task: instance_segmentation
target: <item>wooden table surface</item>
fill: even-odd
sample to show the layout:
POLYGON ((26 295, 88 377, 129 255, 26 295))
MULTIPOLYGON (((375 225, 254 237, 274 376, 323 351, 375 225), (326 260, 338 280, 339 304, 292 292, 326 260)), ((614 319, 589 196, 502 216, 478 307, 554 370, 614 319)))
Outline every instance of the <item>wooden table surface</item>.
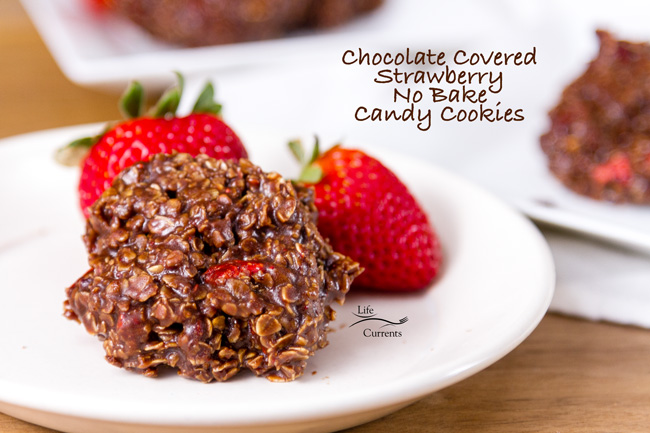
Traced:
MULTIPOLYGON (((357 433, 367 432, 422 431, 453 432, 552 432, 650 432, 650 332, 642 329, 587 321, 548 314, 530 337, 511 353, 487 369, 460 383, 433 394, 402 410, 377 421, 348 430, 357 433)), ((17 0, 0 0, 0 138, 37 130, 116 118, 118 114, 114 96, 78 87, 67 80, 58 68, 17 0)), ((0 432, 46 432, 50 430, 0 414, 0 432)))

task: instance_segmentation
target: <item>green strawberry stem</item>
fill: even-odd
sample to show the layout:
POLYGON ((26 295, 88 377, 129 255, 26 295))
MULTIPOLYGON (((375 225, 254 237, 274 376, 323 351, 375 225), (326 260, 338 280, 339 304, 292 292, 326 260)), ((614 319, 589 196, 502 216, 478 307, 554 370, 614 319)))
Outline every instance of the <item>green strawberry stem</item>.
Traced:
POLYGON ((222 105, 218 103, 214 100, 214 88, 211 82, 208 81, 205 86, 203 90, 200 94, 192 110, 192 113, 201 113, 212 114, 216 116, 220 116, 221 114, 222 105))
POLYGON ((301 168, 305 163, 305 159, 304 148, 300 140, 296 139, 296 140, 289 141, 288 145, 290 150, 294 156, 301 165, 301 168))
POLYGON ((321 155, 319 141, 318 136, 315 136, 314 139, 315 141, 311 156, 308 162, 309 164, 313 164, 320 156, 321 155))
MULTIPOLYGON (((184 87, 184 76, 176 71, 177 84, 173 86, 163 93, 159 99, 149 111, 145 112, 145 93, 142 84, 134 80, 127 88, 119 100, 118 107, 124 119, 136 119, 146 115, 154 118, 171 117, 175 116, 180 103, 184 87)), ((75 140, 56 151, 55 160, 62 165, 71 166, 77 166, 88 152, 91 147, 97 143, 108 130, 118 122, 112 122, 107 124, 101 133, 95 136, 85 137, 75 140)), ((216 102, 214 98, 215 93, 213 84, 208 81, 198 97, 192 109, 192 114, 204 113, 220 117, 222 105, 216 102)))
POLYGON ((302 171, 299 177, 299 181, 312 184, 318 183, 323 177, 323 172, 321 168, 316 164, 311 164, 313 165, 306 166, 302 171))
POLYGON ((87 153, 90 148, 95 142, 95 137, 84 137, 74 141, 63 147, 58 149, 55 154, 55 160, 60 164, 66 166, 77 166, 87 153))
POLYGON ((176 72, 178 83, 166 91, 165 91, 150 112, 151 117, 157 118, 170 116, 171 118, 175 115, 180 102, 184 86, 184 78, 180 73, 176 72))
POLYGON ((144 89, 140 82, 134 80, 126 89, 119 101, 119 109, 124 118, 129 119, 139 118, 142 115, 144 107, 144 89))
POLYGON ((301 165, 302 169, 297 181, 312 184, 318 183, 323 177, 323 171, 319 165, 316 162, 320 155, 319 137, 315 137, 315 143, 309 158, 307 158, 301 140, 293 140, 288 143, 288 145, 292 153, 301 165))

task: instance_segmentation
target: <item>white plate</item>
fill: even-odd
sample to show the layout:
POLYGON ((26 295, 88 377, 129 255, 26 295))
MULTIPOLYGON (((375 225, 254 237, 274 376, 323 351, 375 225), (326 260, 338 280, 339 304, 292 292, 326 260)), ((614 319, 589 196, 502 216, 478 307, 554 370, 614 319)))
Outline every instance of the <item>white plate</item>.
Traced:
MULTIPOLYGON (((170 71, 178 70, 188 75, 210 71, 234 70, 235 74, 243 66, 258 66, 270 63, 285 64, 296 64, 325 58, 333 62, 338 61, 343 50, 376 45, 389 49, 406 45, 423 45, 422 41, 442 41, 446 44, 459 39, 464 40, 470 35, 489 30, 494 23, 507 18, 502 8, 493 8, 477 0, 464 0, 456 2, 424 2, 420 0, 385 0, 385 4, 378 10, 331 30, 306 32, 275 40, 195 48, 185 48, 160 42, 126 19, 91 10, 85 0, 21 0, 47 46, 65 75, 77 84, 121 91, 129 80, 138 79, 150 85, 168 85, 173 79, 170 71)), ((513 0, 501 0, 498 4, 508 3, 513 0)))
POLYGON ((564 186, 551 174, 546 165, 546 158, 539 149, 538 136, 528 131, 507 141, 500 150, 482 152, 480 159, 457 169, 460 173, 480 184, 536 221, 566 229, 611 242, 646 253, 650 252, 650 206, 620 204, 598 201, 575 193, 564 186))
MULTIPOLYGON (((549 306, 554 286, 554 269, 547 244, 535 227, 518 213, 467 182, 436 167, 384 152, 374 152, 397 172, 411 188, 433 220, 444 246, 445 266, 435 285, 423 293, 400 296, 354 294, 339 308, 330 345, 309 361, 306 375, 292 383, 278 384, 245 373, 226 383, 203 384, 168 374, 154 380, 113 367, 104 361, 101 343, 87 334, 81 326, 62 317, 63 290, 87 269, 85 254, 80 238, 84 228, 76 203, 77 170, 59 167, 52 160, 52 152, 62 143, 99 128, 91 125, 29 134, 0 141, 0 170, 3 205, 0 209, 0 328, 3 332, 0 365, 0 412, 63 431, 163 431, 313 431, 333 431, 376 419, 480 371, 512 350, 535 328, 549 306), (364 337, 364 325, 351 326, 358 318, 352 314, 368 306, 386 320, 396 321, 407 315, 408 321, 398 327, 382 329, 400 331, 402 337, 384 338, 364 337)), ((245 136, 252 159, 266 168, 293 173, 296 168, 286 162, 285 137, 249 130, 245 136)))
POLYGON ((547 113, 560 99, 563 89, 583 72, 598 50, 598 43, 594 30, 598 24, 620 38, 635 41, 650 41, 650 34, 643 19, 622 21, 614 19, 621 10, 634 11, 629 0, 612 10, 612 19, 604 19, 609 8, 602 5, 591 12, 598 16, 558 31, 565 36, 562 41, 541 31, 528 38, 535 40, 548 57, 541 59, 538 66, 527 73, 511 77, 510 92, 520 94, 509 98, 509 102, 524 108, 527 114, 525 124, 521 128, 510 125, 482 126, 472 131, 454 131, 456 141, 460 133, 477 143, 483 143, 486 136, 492 139, 464 166, 458 165, 458 171, 487 188, 537 221, 571 230, 646 252, 650 252, 650 205, 618 204, 595 200, 578 194, 565 187, 553 176, 547 166, 547 157, 541 152, 539 137, 548 130, 549 120, 547 113), (532 87, 529 83, 539 83, 532 87))

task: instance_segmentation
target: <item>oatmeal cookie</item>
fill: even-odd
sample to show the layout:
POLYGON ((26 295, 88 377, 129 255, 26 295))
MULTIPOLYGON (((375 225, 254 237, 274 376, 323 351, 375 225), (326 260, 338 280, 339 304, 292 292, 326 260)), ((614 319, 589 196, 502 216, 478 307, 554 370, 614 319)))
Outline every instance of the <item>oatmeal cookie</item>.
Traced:
POLYGON ((585 72, 564 90, 560 102, 550 113, 551 127, 541 138, 541 147, 548 157, 550 170, 566 186, 578 193, 600 200, 641 204, 650 204, 650 45, 617 40, 607 32, 599 31, 600 51, 585 72))
POLYGON ((318 232, 312 190, 294 185, 275 173, 266 173, 246 159, 235 162, 185 154, 156 154, 149 161, 137 163, 123 171, 90 209, 84 240, 88 249, 90 270, 66 290, 65 315, 84 324, 87 331, 102 339, 107 359, 111 364, 154 377, 160 365, 175 367, 180 375, 205 382, 228 380, 243 368, 274 381, 290 381, 303 374, 307 360, 317 350, 326 346, 328 324, 336 315, 330 305, 334 302, 342 303, 353 279, 362 271, 357 263, 333 250, 318 232))

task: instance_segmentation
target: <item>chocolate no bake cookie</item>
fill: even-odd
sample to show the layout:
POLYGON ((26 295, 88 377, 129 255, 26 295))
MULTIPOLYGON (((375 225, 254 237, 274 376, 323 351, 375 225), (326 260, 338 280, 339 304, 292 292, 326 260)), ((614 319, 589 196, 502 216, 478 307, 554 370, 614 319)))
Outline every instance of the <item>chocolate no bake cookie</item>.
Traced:
POLYGON ((84 239, 89 253, 90 270, 66 290, 65 316, 83 322, 88 332, 102 339, 108 362, 150 376, 156 376, 158 365, 175 367, 180 375, 206 382, 227 380, 243 368, 274 381, 292 381, 304 372, 306 361, 318 349, 326 346, 328 323, 335 318, 330 305, 334 301, 342 303, 352 281, 361 271, 359 265, 347 257, 333 251, 314 225, 317 217, 311 190, 294 185, 275 173, 265 173, 246 159, 231 163, 201 155, 195 158, 185 154, 166 155, 157 154, 148 162, 137 163, 120 174, 109 188, 91 208, 84 239))
POLYGON ((548 157, 550 169, 559 180, 577 193, 601 200, 642 204, 650 204, 650 45, 616 40, 607 32, 597 31, 601 46, 598 55, 589 65, 584 73, 564 90, 560 102, 550 113, 551 127, 541 138, 541 147, 548 157))
POLYGON ((191 46, 212 45, 277 38, 297 29, 330 27, 341 24, 353 18, 376 8, 381 4, 383 0, 192 0, 188 1, 166 0, 110 0, 111 8, 140 26, 156 37, 169 42, 191 46))

